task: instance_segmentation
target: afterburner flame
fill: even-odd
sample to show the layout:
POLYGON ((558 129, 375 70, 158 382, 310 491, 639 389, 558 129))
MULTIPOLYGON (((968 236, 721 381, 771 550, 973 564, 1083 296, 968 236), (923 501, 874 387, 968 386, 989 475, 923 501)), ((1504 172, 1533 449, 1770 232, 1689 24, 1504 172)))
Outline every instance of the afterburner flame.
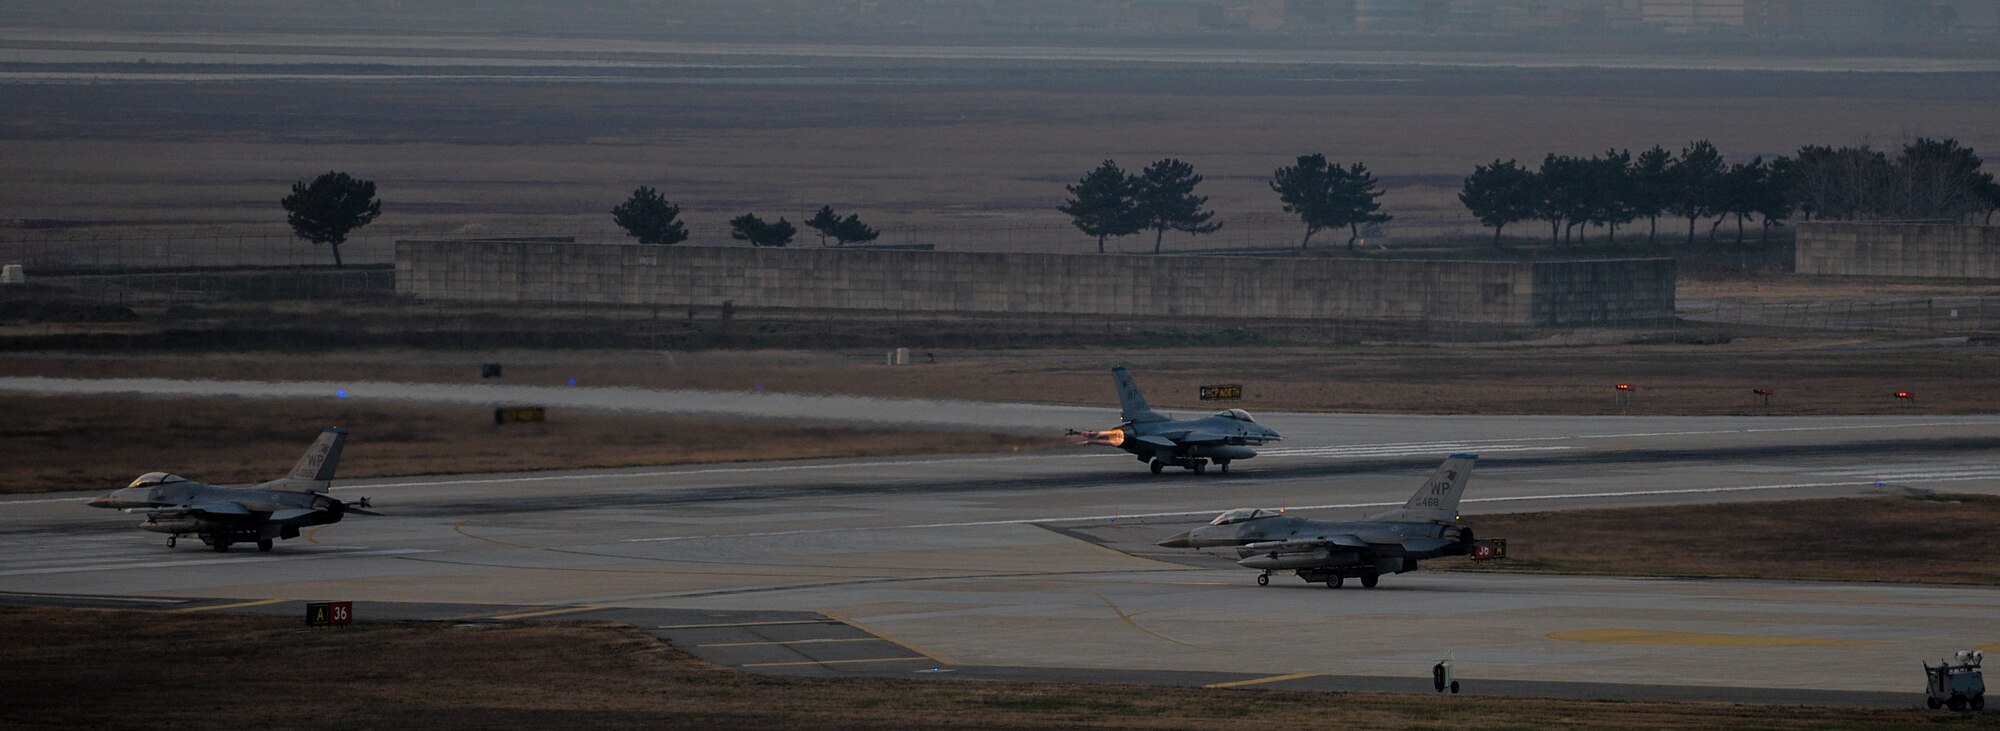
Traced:
POLYGON ((1122 445, 1126 437, 1125 433, 1121 428, 1104 431, 1087 431, 1080 434, 1085 440, 1086 444, 1117 447, 1122 445))

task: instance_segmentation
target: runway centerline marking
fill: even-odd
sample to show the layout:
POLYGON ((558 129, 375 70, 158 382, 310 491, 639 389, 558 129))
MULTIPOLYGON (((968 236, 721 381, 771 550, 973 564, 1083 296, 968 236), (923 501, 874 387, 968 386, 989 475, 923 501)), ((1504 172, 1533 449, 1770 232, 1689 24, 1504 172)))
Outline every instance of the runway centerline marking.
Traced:
POLYGON ((211 605, 170 610, 177 613, 189 613, 270 605, 290 601, 286 598, 272 598, 217 605, 211 605))
POLYGON ((1201 687, 1215 689, 1240 687, 1314 677, 1319 673, 1296 673, 1244 680, 1209 684, 1201 687))

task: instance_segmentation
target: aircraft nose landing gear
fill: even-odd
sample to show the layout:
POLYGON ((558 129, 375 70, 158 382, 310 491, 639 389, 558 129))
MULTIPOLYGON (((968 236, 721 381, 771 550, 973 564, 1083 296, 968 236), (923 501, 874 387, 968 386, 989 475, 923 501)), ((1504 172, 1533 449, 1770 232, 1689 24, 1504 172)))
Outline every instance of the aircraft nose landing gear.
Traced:
POLYGON ((1261 574, 1257 578, 1257 584, 1260 586, 1268 586, 1270 579, 1269 571, 1261 574))

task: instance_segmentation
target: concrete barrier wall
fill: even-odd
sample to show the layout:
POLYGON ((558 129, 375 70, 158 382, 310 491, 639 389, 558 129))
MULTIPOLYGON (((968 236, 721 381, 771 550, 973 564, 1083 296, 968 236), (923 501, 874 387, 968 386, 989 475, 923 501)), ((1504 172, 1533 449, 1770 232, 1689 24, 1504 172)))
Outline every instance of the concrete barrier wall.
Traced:
POLYGON ((401 241, 397 248, 397 291, 426 300, 717 305, 729 300, 742 307, 1080 314, 1174 317, 1257 318, 1511 324, 1573 324, 1665 319, 1672 316, 1674 267, 1671 259, 1543 263, 882 251, 453 241, 401 241))
POLYGON ((1924 224, 1808 222, 1798 226, 1795 269, 1800 274, 1945 278, 2000 278, 2000 227, 1924 224))

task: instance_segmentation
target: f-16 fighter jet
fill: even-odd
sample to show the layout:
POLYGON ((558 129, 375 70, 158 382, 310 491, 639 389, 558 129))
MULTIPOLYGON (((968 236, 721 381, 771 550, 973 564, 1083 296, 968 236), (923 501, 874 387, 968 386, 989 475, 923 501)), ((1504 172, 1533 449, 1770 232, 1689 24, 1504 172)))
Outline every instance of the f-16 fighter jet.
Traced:
POLYGON ((194 535, 218 552, 225 552, 233 543, 255 541, 260 551, 271 551, 275 540, 298 537, 302 528, 339 522, 346 513, 373 515, 366 498, 348 504, 327 494, 348 431, 333 427, 324 431, 286 477, 245 488, 211 486, 163 472, 149 472, 137 478, 129 486, 88 502, 90 506, 145 513, 142 529, 168 535, 168 547, 174 546, 180 536, 194 535))
POLYGON ((1241 566, 1261 571, 1257 583, 1266 586, 1273 571, 1290 570, 1308 583, 1324 582, 1330 588, 1339 588, 1346 578, 1359 578, 1363 588, 1375 588, 1381 575, 1417 570, 1419 559, 1465 555, 1481 558, 1500 558, 1504 553, 1504 542, 1475 541, 1471 529, 1459 523, 1457 509, 1477 456, 1472 454, 1452 454, 1402 507, 1352 522, 1306 519, 1267 509, 1237 509, 1226 512, 1209 523, 1160 542, 1160 546, 1178 548, 1236 547, 1241 566))
POLYGON ((1278 433, 1258 423, 1243 409, 1228 409, 1204 418, 1176 421, 1168 415, 1153 410, 1123 365, 1111 369, 1121 405, 1121 425, 1105 431, 1070 431, 1074 435, 1083 436, 1088 444, 1116 447, 1135 455, 1140 462, 1149 463, 1152 472, 1159 475, 1167 466, 1178 466, 1201 474, 1211 462, 1227 473, 1232 461, 1253 458, 1257 453, 1249 447, 1283 439, 1278 433))

